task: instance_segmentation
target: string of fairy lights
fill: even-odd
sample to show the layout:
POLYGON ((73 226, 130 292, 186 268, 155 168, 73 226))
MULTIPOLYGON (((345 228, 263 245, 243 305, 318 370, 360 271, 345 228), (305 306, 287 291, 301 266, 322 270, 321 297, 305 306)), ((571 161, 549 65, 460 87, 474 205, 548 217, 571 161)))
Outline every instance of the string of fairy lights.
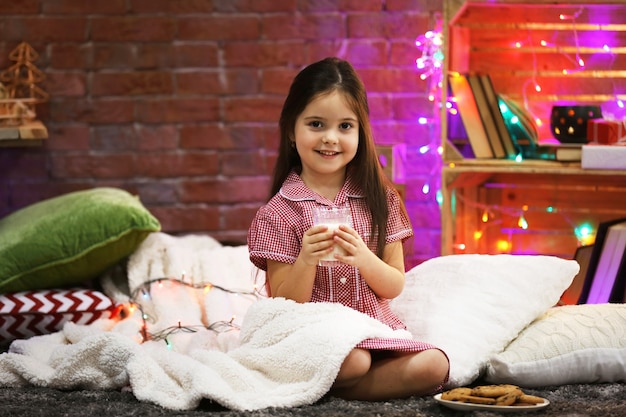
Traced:
POLYGON ((229 320, 219 320, 206 324, 186 324, 179 321, 175 324, 156 331, 151 331, 150 326, 159 323, 160 319, 156 313, 150 313, 147 304, 153 302, 153 295, 155 288, 168 290, 168 298, 174 293, 173 288, 178 286, 199 294, 196 298, 201 304, 205 296, 212 291, 220 291, 227 295, 242 297, 247 297, 253 302, 263 297, 256 287, 250 290, 240 289, 231 289, 208 282, 194 283, 186 280, 184 271, 180 278, 155 278, 146 281, 132 291, 125 313, 122 314, 123 318, 134 315, 135 311, 139 312, 140 319, 139 342, 143 343, 149 341, 164 341, 168 349, 173 349, 172 336, 179 333, 195 333, 201 330, 208 330, 217 333, 224 333, 241 329, 235 321, 237 316, 233 315, 229 320))
MULTIPOLYGON (((435 29, 430 30, 416 38, 415 44, 420 53, 415 62, 421 80, 428 82, 428 98, 435 107, 434 115, 440 115, 440 107, 445 104, 447 113, 454 116, 458 114, 453 97, 449 97, 445 103, 441 103, 444 68, 443 38, 440 16, 436 16, 435 29)), ((544 124, 542 119, 534 114, 529 103, 528 90, 531 86, 535 94, 539 94, 543 91, 538 78, 537 48, 550 48, 563 54, 572 65, 572 68, 563 68, 562 75, 568 75, 585 70, 585 62, 581 54, 582 48, 577 27, 578 20, 585 9, 583 5, 571 14, 559 14, 559 19, 571 26, 573 45, 566 49, 543 39, 535 46, 529 32, 526 40, 519 40, 514 43, 515 48, 527 48, 531 51, 533 63, 533 73, 524 85, 521 93, 523 100, 523 107, 531 116, 538 128, 544 124)), ((538 211, 567 215, 567 212, 576 211, 576 208, 560 209, 552 206, 542 207, 530 207, 526 204, 519 207, 510 207, 494 205, 488 205, 457 195, 456 198, 462 199, 463 203, 481 211, 481 221, 485 226, 490 222, 494 226, 502 223, 502 219, 496 220, 496 214, 517 218, 517 227, 521 230, 527 230, 530 226, 527 220, 528 211, 538 211)), ((592 243, 595 238, 595 229, 588 223, 572 224, 573 232, 580 246, 592 243)), ((441 165, 435 164, 434 170, 422 188, 424 194, 437 190, 437 201, 442 204, 439 179, 441 165)), ((425 154, 435 152, 440 160, 443 152, 440 135, 435 134, 430 143, 420 148, 420 153, 425 154)), ((610 63, 611 69, 615 58, 613 50, 607 43, 600 48, 585 48, 585 50, 607 54, 611 57, 610 63)), ((615 83, 613 83, 613 93, 617 109, 624 109, 624 103, 615 90, 615 83)), ((499 250, 504 251, 510 250, 510 238, 508 242, 498 242, 499 250)), ((511 113, 507 125, 520 123, 516 114, 511 113)), ((480 239, 483 231, 477 230, 473 239, 480 239)), ((429 123, 433 121, 421 117, 419 123, 429 123)), ((514 160, 520 162, 523 158, 519 154, 514 160)), ((505 105, 502 109, 504 114, 509 110, 505 105)))

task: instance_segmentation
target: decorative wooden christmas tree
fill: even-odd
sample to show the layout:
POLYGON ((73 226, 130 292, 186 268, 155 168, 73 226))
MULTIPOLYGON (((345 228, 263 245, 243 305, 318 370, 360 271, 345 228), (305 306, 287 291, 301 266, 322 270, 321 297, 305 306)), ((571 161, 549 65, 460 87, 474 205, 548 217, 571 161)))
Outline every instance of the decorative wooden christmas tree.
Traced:
POLYGON ((9 55, 9 59, 16 63, 0 73, 0 82, 4 82, 10 98, 19 99, 32 99, 37 102, 42 102, 48 99, 48 94, 36 85, 45 79, 45 75, 33 64, 39 57, 36 51, 27 42, 21 42, 9 55))
POLYGON ((21 42, 9 55, 9 59, 16 62, 0 74, 0 124, 8 127, 0 129, 0 140, 9 139, 38 139, 47 137, 47 131, 44 125, 35 120, 35 105, 48 100, 48 94, 37 85, 45 79, 45 75, 33 63, 39 58, 37 53, 27 42, 21 42), (10 126, 18 126, 13 128, 10 126))

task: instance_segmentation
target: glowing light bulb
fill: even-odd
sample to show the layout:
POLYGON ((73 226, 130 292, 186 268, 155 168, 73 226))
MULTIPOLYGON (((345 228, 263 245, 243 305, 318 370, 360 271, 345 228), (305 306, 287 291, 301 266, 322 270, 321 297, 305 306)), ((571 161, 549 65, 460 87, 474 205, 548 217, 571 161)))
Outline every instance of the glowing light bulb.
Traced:
POLYGON ((522 213, 519 218, 518 221, 518 227, 519 227, 524 230, 528 229, 528 224, 522 213))
POLYGON ((500 239, 502 240, 498 240, 496 244, 497 250, 500 252, 509 252, 511 248, 511 244, 509 241, 500 239))
POLYGON ((476 240, 480 240, 480 238, 481 238, 483 234, 482 231, 475 231, 473 236, 474 236, 475 241, 476 240))

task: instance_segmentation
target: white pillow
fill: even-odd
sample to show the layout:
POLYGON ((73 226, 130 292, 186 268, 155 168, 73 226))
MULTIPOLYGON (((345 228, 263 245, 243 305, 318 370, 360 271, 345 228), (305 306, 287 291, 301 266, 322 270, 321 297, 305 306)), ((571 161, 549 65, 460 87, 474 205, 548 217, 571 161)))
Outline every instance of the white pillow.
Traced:
POLYGON ((502 352, 493 356, 489 362, 486 375, 487 380, 496 383, 511 383, 528 387, 569 384, 626 381, 626 304, 596 304, 594 305, 573 305, 552 308, 530 325, 502 352))
POLYGON ((508 343, 516 337, 520 331, 541 314, 557 303, 561 295, 570 284, 580 267, 576 261, 541 255, 490 255, 469 254, 443 256, 428 260, 407 272, 405 288, 402 294, 391 302, 392 308, 406 324, 414 338, 437 345, 448 355, 450 362, 450 377, 447 386, 460 386, 469 384, 479 376, 491 356, 503 350, 508 343))

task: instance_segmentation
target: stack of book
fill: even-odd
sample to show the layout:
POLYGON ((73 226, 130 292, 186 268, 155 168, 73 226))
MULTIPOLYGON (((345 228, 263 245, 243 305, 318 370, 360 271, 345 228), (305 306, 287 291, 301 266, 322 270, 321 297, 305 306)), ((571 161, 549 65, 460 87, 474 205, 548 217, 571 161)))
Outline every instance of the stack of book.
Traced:
POLYGON ((594 244, 588 248, 588 261, 580 262, 581 268, 579 276, 584 279, 578 300, 578 304, 622 303, 626 301, 626 217, 605 222, 599 224, 594 244))
POLYGON ((456 73, 449 76, 450 91, 454 98, 473 157, 479 159, 515 159, 520 156, 526 159, 540 159, 564 161, 580 161, 582 144, 539 144, 538 130, 533 118, 526 110, 507 97, 496 93, 490 75, 477 73, 463 74, 456 73))
POLYGON ((475 158, 479 159, 496 158, 503 158, 512 159, 516 157, 518 151, 503 118, 498 99, 488 75, 468 74, 456 74, 449 77, 449 84, 470 145, 475 158))

